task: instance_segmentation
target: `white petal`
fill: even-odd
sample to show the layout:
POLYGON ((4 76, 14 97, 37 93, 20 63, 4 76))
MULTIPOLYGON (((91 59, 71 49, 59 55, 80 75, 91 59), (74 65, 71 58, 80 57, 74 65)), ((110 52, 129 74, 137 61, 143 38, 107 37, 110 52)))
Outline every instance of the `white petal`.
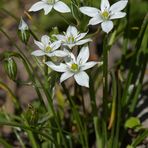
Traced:
POLYGON ((104 11, 106 8, 108 10, 110 6, 109 1, 107 0, 101 0, 101 11, 104 11))
POLYGON ((41 42, 34 40, 34 43, 42 50, 44 50, 44 46, 41 42))
POLYGON ((99 67, 103 65, 103 61, 99 62, 97 64, 98 68, 99 67))
POLYGON ((67 67, 66 64, 60 63, 59 65, 55 65, 55 64, 49 61, 50 62, 46 62, 47 66, 48 66, 55 71, 60 72, 66 72, 67 71, 67 67))
POLYGON ((53 55, 59 57, 66 57, 68 55, 67 52, 61 50, 57 50, 53 52, 53 55))
POLYGON ((36 56, 41 56, 46 55, 44 54, 46 53, 41 50, 38 50, 34 51, 30 54, 36 56))
POLYGON ((57 49, 61 46, 61 41, 56 41, 52 43, 51 42, 50 46, 53 50, 52 51, 56 50, 57 49))
POLYGON ((98 15, 96 16, 91 19, 90 18, 89 25, 96 25, 102 22, 104 20, 98 15))
POLYGON ((77 83, 82 86, 89 87, 89 77, 86 72, 82 71, 74 75, 74 77, 77 83))
POLYGON ((47 0, 40 0, 42 1, 47 3, 47 0))
POLYGON ((54 52, 49 52, 44 54, 47 56, 50 57, 56 56, 52 53, 54 52))
POLYGON ((54 36, 59 40, 65 40, 65 36, 63 35, 59 35, 61 34, 57 35, 52 35, 54 36))
POLYGON ((42 9, 46 6, 48 5, 44 2, 41 1, 36 3, 29 9, 29 11, 33 11, 34 12, 42 9))
POLYGON ((76 27, 72 26, 70 26, 67 28, 66 35, 68 36, 72 36, 76 37, 78 35, 78 31, 76 27))
POLYGON ((48 44, 50 40, 49 36, 45 35, 41 37, 41 41, 45 46, 48 45, 48 44))
POLYGON ((21 30, 24 31, 24 30, 28 30, 28 26, 26 22, 22 19, 22 16, 20 22, 20 23, 18 27, 20 31, 21 30))
POLYGON ((52 10, 53 6, 54 5, 48 5, 44 7, 44 14, 46 15, 52 10))
POLYGON ((123 10, 126 6, 128 1, 126 0, 121 0, 117 2, 110 7, 110 10, 112 13, 117 12, 123 10))
POLYGON ((76 60, 74 54, 68 51, 67 50, 67 54, 68 56, 64 58, 65 61, 67 65, 71 65, 72 63, 76 63, 76 60))
POLYGON ((99 9, 92 7, 83 7, 79 8, 82 13, 91 17, 94 17, 99 14, 99 9))
POLYGON ((86 70, 90 68, 91 68, 97 64, 99 63, 94 61, 89 61, 91 62, 88 62, 82 65, 81 70, 86 70))
POLYGON ((60 78, 60 83, 61 83, 65 80, 73 76, 75 74, 73 73, 68 71, 64 73, 63 73, 60 78))
POLYGON ((57 2, 53 5, 55 6, 53 6, 56 11, 64 13, 70 12, 70 8, 64 3, 60 1, 57 2))
POLYGON ((92 39, 85 39, 81 40, 74 44, 79 45, 83 45, 84 44, 92 41, 92 39))
POLYGON ((113 26, 113 22, 111 21, 104 21, 106 22, 102 22, 101 25, 103 31, 107 33, 108 33, 112 30, 113 26))
POLYGON ((85 33, 80 33, 76 39, 76 41, 78 41, 86 36, 87 32, 85 33))
POLYGON ((73 46, 74 47, 76 44, 63 43, 64 46, 68 46, 71 50, 73 46))
POLYGON ((116 12, 112 15, 111 15, 110 19, 114 19, 121 18, 126 16, 126 13, 124 12, 116 12))
POLYGON ((86 63, 87 59, 88 61, 89 55, 89 50, 88 46, 83 46, 81 49, 79 54, 77 58, 77 62, 78 64, 82 64, 86 63))

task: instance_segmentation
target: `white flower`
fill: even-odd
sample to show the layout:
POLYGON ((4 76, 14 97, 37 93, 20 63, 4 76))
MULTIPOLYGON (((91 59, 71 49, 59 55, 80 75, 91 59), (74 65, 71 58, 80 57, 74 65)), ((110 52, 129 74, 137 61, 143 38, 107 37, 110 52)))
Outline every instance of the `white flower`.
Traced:
POLYGON ((93 40, 89 39, 81 39, 85 37, 87 33, 79 33, 76 27, 72 26, 70 26, 66 29, 68 30, 63 34, 65 35, 54 35, 58 38, 57 39, 61 41, 62 45, 67 46, 71 49, 73 47, 77 45, 82 45, 93 40))
POLYGON ((125 12, 121 12, 121 10, 122 10, 126 7, 128 0, 121 0, 117 2, 111 6, 110 5, 108 0, 101 0, 101 10, 97 9, 98 8, 88 7, 82 7, 81 6, 80 11, 83 13, 91 17, 92 17, 89 22, 89 25, 95 25, 101 23, 102 30, 107 33, 109 33, 113 28, 113 22, 110 20, 121 18, 125 16, 126 14, 125 12))
POLYGON ((45 35, 41 37, 41 42, 34 40, 34 42, 40 49, 41 50, 37 50, 31 53, 32 55, 37 56, 42 56, 46 55, 50 57, 54 56, 63 57, 67 56, 67 52, 61 50, 57 50, 60 46, 61 45, 60 41, 56 41, 52 43, 50 40, 50 37, 46 35, 45 35))
MULTIPOLYGON (((74 55, 72 54, 74 53, 69 53, 69 57, 67 57, 66 61, 65 59, 65 63, 61 63, 58 65, 53 64, 55 63, 50 62, 46 62, 47 65, 52 69, 58 72, 62 72, 63 73, 60 78, 60 81, 61 83, 65 80, 73 76, 77 83, 78 84, 82 86, 89 87, 89 77, 85 71, 86 70, 96 65, 97 64, 99 63, 94 61, 87 62, 87 61, 89 57, 89 50, 88 46, 84 46, 80 51, 80 52, 76 59, 74 55)), ((102 62, 99 62, 100 65, 102 65, 102 62)))
POLYGON ((24 31, 29 29, 29 28, 26 22, 21 18, 18 29, 21 31, 24 31))
POLYGON ((33 5, 29 10, 29 11, 33 11, 34 12, 38 11, 42 9, 44 9, 44 14, 47 15, 52 9, 52 8, 59 12, 64 13, 70 12, 70 8, 64 3, 59 0, 42 0, 38 2, 33 5))

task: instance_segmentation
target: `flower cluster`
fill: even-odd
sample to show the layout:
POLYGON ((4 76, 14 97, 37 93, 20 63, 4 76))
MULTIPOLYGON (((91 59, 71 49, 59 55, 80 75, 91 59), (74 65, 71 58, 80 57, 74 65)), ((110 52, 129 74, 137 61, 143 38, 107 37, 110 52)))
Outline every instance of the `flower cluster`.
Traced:
MULTIPOLYGON (((91 18, 88 25, 96 25, 100 23, 101 23, 101 27, 104 32, 109 33, 113 28, 113 24, 112 20, 125 17, 126 13, 121 11, 126 7, 128 0, 121 0, 110 6, 110 4, 108 0, 101 0, 101 4, 100 9, 92 7, 86 6, 80 7, 80 12, 81 12, 86 15, 90 17, 92 17, 91 18)), ((33 5, 29 10, 30 11, 34 11, 32 12, 38 11, 42 9, 44 10, 46 16, 52 9, 54 9, 59 12, 64 13, 70 12, 70 9, 66 4, 59 0, 41 0, 33 5)), ((65 39, 67 39, 66 36, 65 39)))
MULTIPOLYGON (((37 56, 46 56, 51 57, 55 56, 58 57, 62 57, 64 62, 57 64, 56 65, 53 61, 49 61, 45 64, 50 67, 53 70, 58 72, 63 73, 60 78, 61 83, 65 80, 71 77, 75 77, 74 78, 77 83, 78 84, 82 86, 89 87, 89 77, 85 71, 86 70, 98 64, 99 66, 102 65, 102 62, 90 61, 88 61, 89 57, 89 48, 87 44, 92 41, 90 38, 86 38, 87 32, 80 33, 76 27, 71 25, 69 25, 66 31, 62 34, 56 34, 52 35, 58 40, 52 42, 49 36, 45 35, 41 37, 41 41, 37 41, 35 40, 34 42, 39 48, 40 49, 33 52, 32 51, 32 55, 37 56), (76 45, 80 51, 77 57, 71 52, 76 45), (80 48, 77 46, 81 45, 82 47, 80 48)), ((126 0, 121 0, 117 2, 111 6, 110 5, 108 0, 102 0, 101 3, 101 9, 85 6, 79 8, 80 12, 90 17, 92 17, 91 18, 88 25, 95 25, 101 23, 101 27, 104 32, 109 33, 113 28, 113 24, 112 20, 117 18, 121 18, 125 16, 126 14, 125 12, 121 12, 125 7, 126 6, 128 1, 126 0)), ((44 10, 44 14, 46 15, 51 12, 52 8, 59 12, 64 13, 66 13, 71 12, 70 8, 63 2, 59 0, 41 0, 33 5, 29 10, 34 12, 42 9, 44 10)))
POLYGON ((91 7, 87 7, 85 6, 80 8, 80 11, 86 15, 90 17, 92 17, 89 22, 89 25, 95 25, 101 23, 101 27, 104 32, 109 33, 113 28, 113 22, 111 20, 124 17, 126 14, 125 12, 121 12, 121 10, 123 10, 126 6, 128 1, 126 0, 121 0, 117 2, 111 6, 110 5, 108 0, 102 0, 101 3, 101 10, 100 10, 96 8, 91 7))
POLYGON ((39 48, 39 50, 36 50, 32 52, 32 55, 37 56, 43 56, 54 57, 52 56, 60 57, 64 57, 64 63, 54 64, 54 62, 50 61, 46 62, 47 66, 48 66, 55 71, 59 72, 63 72, 63 74, 61 76, 60 81, 61 83, 65 80, 73 76, 77 83, 82 86, 89 87, 89 77, 86 72, 83 71, 86 70, 96 65, 96 64, 101 65, 102 65, 102 62, 98 62, 92 61, 87 62, 89 58, 89 49, 87 45, 85 45, 80 49, 80 53, 78 55, 76 59, 75 55, 69 50, 72 50, 72 47, 74 47, 78 45, 82 45, 86 43, 91 41, 91 39, 81 39, 88 33, 79 33, 76 27, 72 26, 69 26, 65 34, 65 36, 63 35, 55 35, 53 36, 57 37, 57 41, 52 42, 49 36, 45 35, 41 37, 41 42, 34 40, 34 42, 39 48), (58 49, 61 48, 62 46, 62 49, 58 49))

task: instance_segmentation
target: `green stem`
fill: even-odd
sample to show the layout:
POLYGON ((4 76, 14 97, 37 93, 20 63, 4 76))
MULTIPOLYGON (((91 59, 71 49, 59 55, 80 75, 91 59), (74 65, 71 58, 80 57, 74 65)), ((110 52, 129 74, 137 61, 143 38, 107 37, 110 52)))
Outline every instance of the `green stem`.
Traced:
MULTIPOLYGON (((26 148, 24 142, 23 144, 23 140, 22 140, 20 135, 18 133, 16 129, 13 129, 14 132, 18 140, 19 141, 22 148, 26 148)), ((5 111, 4 113, 6 118, 10 123, 11 120, 9 116, 5 111)))
POLYGON ((98 112, 96 102, 95 90, 94 86, 94 82, 90 74, 90 84, 89 93, 91 101, 92 109, 92 114, 95 116, 97 116, 98 112))
MULTIPOLYGON (((18 24, 20 19, 20 18, 16 16, 4 8, 1 8, 2 11, 13 18, 14 19, 15 19, 18 24)), ((38 38, 33 31, 29 28, 29 31, 31 35, 32 35, 35 40, 38 40, 38 38)))
POLYGON ((104 82, 102 83, 104 83, 103 88, 103 104, 105 108, 104 109, 105 119, 107 116, 106 117, 107 114, 107 110, 106 105, 107 107, 108 92, 108 56, 107 41, 107 36, 105 36, 103 44, 103 78, 104 82))
POLYGON ((94 121, 94 125, 96 138, 96 142, 97 148, 103 148, 102 141, 102 136, 100 128, 100 123, 98 117, 94 117, 93 119, 94 121))
POLYGON ((141 68, 139 69, 141 69, 141 73, 139 83, 136 89, 135 94, 133 98, 132 102, 129 109, 130 113, 133 113, 135 109, 139 96, 140 92, 142 88, 143 81, 144 77, 147 64, 148 60, 147 56, 148 58, 148 54, 145 54, 143 58, 143 63, 141 68))
MULTIPOLYGON (((34 133, 32 131, 28 130, 27 129, 27 133, 31 144, 32 148, 39 148, 35 138, 34 135, 34 133)), ((25 126, 27 126, 28 128, 29 125, 25 118, 23 116, 25 123, 24 121, 25 126)))
POLYGON ((42 136, 48 140, 52 141, 55 145, 57 145, 56 141, 48 135, 44 133, 40 132, 42 131, 37 131, 37 130, 27 126, 13 122, 0 122, 1 127, 2 125, 14 127, 18 127, 25 130, 29 130, 33 132, 34 133, 38 134, 42 136))
POLYGON ((116 111, 117 109, 116 113, 117 112, 116 122, 115 133, 113 144, 113 146, 114 148, 118 148, 120 143, 119 144, 119 139, 120 125, 122 117, 121 116, 121 84, 119 80, 119 75, 117 71, 117 79, 118 77, 117 82, 117 87, 118 91, 117 100, 117 106, 116 111))
MULTIPOLYGON (((33 76, 34 69, 31 63, 30 62, 19 47, 18 47, 16 43, 11 40, 11 39, 7 34, 7 33, 0 28, 0 30, 11 42, 19 51, 22 55, 19 55, 22 57, 25 64, 28 70, 29 74, 30 75, 32 80, 35 84, 35 86, 34 84, 37 93, 40 99, 41 97, 42 99, 42 96, 39 90, 36 86, 36 85, 35 79, 37 79, 43 89, 44 92, 46 96, 48 101, 48 105, 45 104, 45 108, 46 106, 49 112, 52 111, 53 114, 55 118, 54 118, 58 127, 61 138, 62 137, 64 144, 65 148, 67 148, 67 145, 63 134, 62 131, 60 124, 61 123, 56 114, 54 109, 52 99, 50 95, 50 93, 47 87, 46 89, 45 87, 36 73, 35 72, 33 76)), ((43 99, 40 100, 43 102, 43 99)))
POLYGON ((148 21, 148 12, 145 17, 139 33, 138 36, 136 44, 134 53, 130 67, 129 74, 128 72, 127 80, 125 85, 125 89, 123 93, 122 100, 122 106, 126 106, 126 105, 128 102, 127 98, 128 99, 127 95, 129 86, 131 84, 132 80, 133 77, 135 73, 136 63, 135 61, 137 61, 137 57, 139 57, 140 49, 142 42, 144 34, 145 33, 148 21))
POLYGON ((133 139, 132 146, 135 147, 139 144, 147 137, 148 137, 148 130, 146 129, 143 133, 138 136, 134 141, 133 139))
POLYGON ((73 22, 68 21, 66 17, 59 12, 56 12, 60 15, 59 16, 63 18, 63 19, 66 23, 68 26, 69 24, 76 25, 72 23, 73 22))
POLYGON ((113 88, 112 91, 113 96, 112 99, 112 108, 111 113, 110 120, 109 124, 108 129, 111 129, 111 135, 108 145, 109 148, 114 148, 113 142, 114 140, 115 131, 116 123, 116 117, 117 109, 116 111, 117 96, 117 80, 114 73, 112 73, 111 76, 113 85, 112 88, 113 88))
POLYGON ((0 146, 4 146, 6 148, 13 148, 13 146, 9 144, 6 140, 0 137, 0 144, 3 144, 1 145, 0 146))
POLYGON ((18 100, 18 99, 13 93, 8 86, 4 84, 4 83, 0 81, 0 88, 1 88, 6 91, 8 92, 14 103, 17 109, 21 108, 20 107, 18 100))
POLYGON ((84 126, 82 123, 82 119, 81 119, 77 109, 73 101, 70 96, 68 91, 64 83, 63 82, 62 86, 64 90, 64 91, 66 94, 68 100, 71 106, 72 111, 75 118, 77 122, 77 126, 80 134, 80 139, 82 143, 82 147, 84 148, 88 148, 88 144, 87 135, 85 132, 85 129, 83 128, 84 126))
POLYGON ((107 141, 107 111, 108 105, 107 107, 108 93, 108 49, 106 48, 108 48, 107 44, 108 46, 107 41, 107 35, 106 35, 103 42, 103 116, 102 120, 103 136, 103 147, 106 147, 107 141))

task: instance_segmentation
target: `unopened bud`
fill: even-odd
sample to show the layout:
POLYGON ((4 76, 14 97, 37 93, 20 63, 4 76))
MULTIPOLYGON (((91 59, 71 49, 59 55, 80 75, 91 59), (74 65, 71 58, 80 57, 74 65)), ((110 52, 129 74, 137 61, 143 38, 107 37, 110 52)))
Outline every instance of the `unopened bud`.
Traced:
POLYGON ((20 23, 18 29, 18 35, 21 40, 23 43, 27 44, 28 41, 30 36, 29 28, 26 22, 21 18, 20 23))
POLYGON ((17 75, 17 65, 13 58, 8 58, 8 59, 4 61, 4 67, 5 71, 9 77, 10 79, 15 80, 17 75))

